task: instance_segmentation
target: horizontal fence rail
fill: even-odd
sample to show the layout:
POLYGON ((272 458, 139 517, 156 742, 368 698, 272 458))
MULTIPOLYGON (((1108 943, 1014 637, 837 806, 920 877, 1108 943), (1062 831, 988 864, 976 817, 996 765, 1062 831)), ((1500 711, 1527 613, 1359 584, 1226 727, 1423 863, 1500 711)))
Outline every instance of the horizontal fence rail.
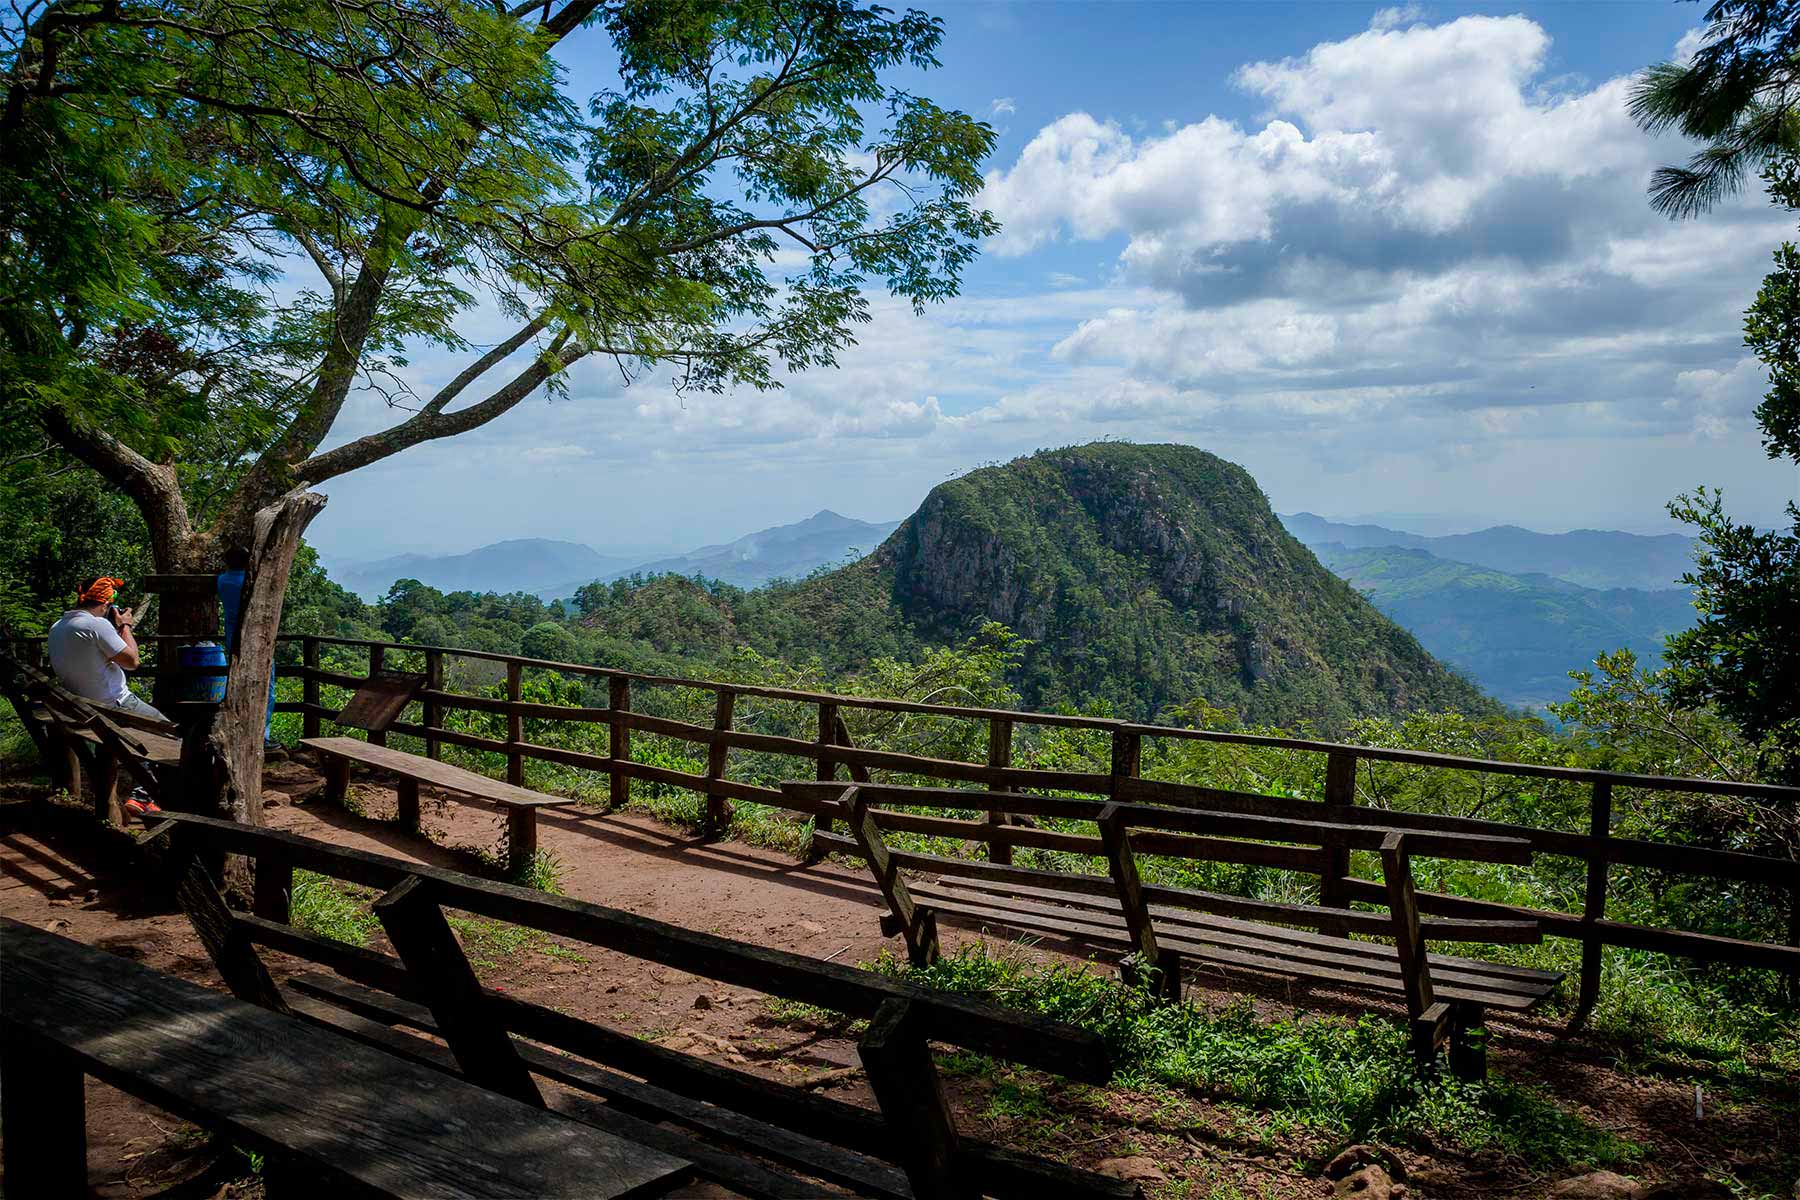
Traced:
MULTIPOLYGON (((963 786, 944 790, 942 806, 983 810, 974 821, 883 811, 882 826, 985 843, 990 861, 1008 864, 1015 846, 1092 853, 1094 838, 1021 825, 1005 806, 972 801, 968 784, 996 794, 1047 790, 1130 804, 1211 809, 1286 820, 1306 820, 1326 807, 1353 810, 1356 824, 1525 841, 1533 853, 1571 857, 1587 866, 1581 913, 1561 913, 1426 892, 1417 897, 1421 911, 1443 916, 1537 920, 1546 934, 1582 943, 1579 1013, 1587 1013, 1598 994, 1601 946, 1659 950, 1692 959, 1800 971, 1800 862, 1745 853, 1615 837, 1611 834, 1612 794, 1620 789, 1743 797, 1800 806, 1800 788, 1741 781, 1658 776, 1502 761, 1318 740, 1165 726, 1102 717, 1020 711, 840 694, 654 674, 485 651, 320 635, 281 635, 281 643, 299 647, 298 663, 278 665, 277 677, 301 680, 302 700, 277 703, 277 711, 300 713, 307 738, 340 711, 322 703, 322 686, 356 689, 401 656, 424 663, 418 722, 395 722, 387 732, 420 738, 434 759, 448 745, 504 756, 508 780, 520 783, 526 759, 604 773, 613 805, 628 802, 631 779, 692 791, 704 799, 703 820, 714 833, 723 829, 735 800, 786 808, 830 828, 834 805, 727 777, 732 751, 772 753, 808 762, 815 779, 869 782, 875 770, 963 786), (1577 833, 1479 819, 1386 810, 1356 803, 1356 772, 1363 763, 1404 764, 1438 770, 1553 781, 1589 789, 1589 830, 1577 833), (1779 887, 1789 892, 1789 944, 1767 944, 1606 920, 1609 871, 1618 865, 1779 887), (1146 779, 1139 773, 1146 740, 1196 741, 1318 754, 1326 757, 1323 793, 1317 800, 1272 796, 1146 779), (855 746, 843 719, 846 712, 913 715, 986 725, 987 760, 972 762, 855 746), (1013 766, 1014 733, 1019 726, 1081 730, 1105 734, 1111 742, 1106 772, 1013 766), (737 702, 745 697, 806 705, 817 713, 814 738, 784 736, 734 728, 737 702), (521 699, 525 670, 606 683, 607 706, 550 704, 521 699), (634 711, 634 689, 687 689, 712 696, 714 720, 705 724, 634 711), (543 745, 525 739, 525 720, 587 723, 607 729, 606 755, 543 745), (633 731, 707 747, 705 773, 676 770, 632 758, 633 731), (505 697, 456 692, 445 681, 450 660, 494 663, 503 669, 505 697), (482 712, 506 718, 505 739, 444 727, 446 712, 482 712), (362 674, 320 666, 324 646, 363 651, 369 664, 362 674)), ((1340 907, 1374 897, 1374 885, 1350 875, 1350 842, 1304 851, 1240 841, 1223 850, 1243 861, 1316 874, 1323 903, 1340 907)), ((43 638, 14 640, 40 657, 43 638)), ((162 634, 147 642, 192 641, 162 634)))

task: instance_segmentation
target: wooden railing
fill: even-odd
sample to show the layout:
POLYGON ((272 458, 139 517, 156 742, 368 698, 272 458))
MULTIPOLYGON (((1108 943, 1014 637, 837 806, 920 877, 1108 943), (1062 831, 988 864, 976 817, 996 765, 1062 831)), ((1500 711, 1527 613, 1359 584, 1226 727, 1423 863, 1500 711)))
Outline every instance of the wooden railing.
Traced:
MULTIPOLYGON (((1582 945, 1579 1011, 1584 1015, 1597 999, 1603 945, 1653 950, 1695 959, 1770 968, 1800 975, 1800 864, 1789 859, 1615 837, 1611 830, 1613 794, 1620 789, 1751 797, 1800 809, 1800 788, 1737 781, 1656 776, 1480 759, 1421 751, 1165 726, 1083 715, 1040 713, 837 694, 653 674, 474 650, 311 635, 283 635, 282 642, 300 644, 299 664, 281 667, 278 674, 302 680, 302 700, 279 703, 276 710, 301 713, 305 736, 316 736, 338 711, 322 703, 321 685, 355 688, 388 665, 390 655, 423 656, 426 678, 419 723, 394 723, 390 732, 417 736, 433 758, 448 744, 504 756, 508 780, 521 781, 526 759, 606 773, 613 805, 626 803, 634 778, 704 795, 706 820, 712 831, 722 831, 734 799, 800 811, 829 828, 830 814, 769 787, 728 778, 733 750, 770 752, 809 761, 818 780, 838 779, 840 770, 862 783, 876 770, 993 789, 1071 792, 1127 802, 1183 804, 1183 797, 1202 796, 1209 807, 1302 819, 1319 804, 1356 808, 1358 821, 1528 840, 1535 853, 1568 856, 1587 865, 1580 914, 1547 911, 1428 892, 1418 894, 1420 911, 1436 915, 1537 920, 1547 935, 1577 939, 1582 945), (1587 833, 1417 813, 1396 814, 1356 804, 1356 772, 1360 763, 1407 764, 1441 770, 1549 780, 1589 789, 1587 833), (1636 866, 1787 890, 1789 916, 1786 946, 1610 921, 1604 915, 1611 867, 1636 866), (1147 739, 1187 740, 1297 751, 1325 756, 1323 792, 1317 800, 1300 800, 1162 783, 1139 773, 1147 739), (972 762, 854 746, 844 719, 845 711, 913 714, 986 724, 987 761, 972 762), (1111 749, 1104 773, 1013 766, 1014 731, 1021 726, 1086 730, 1108 734, 1111 749), (754 732, 733 727, 739 697, 796 702, 816 709, 815 735, 811 739, 754 732), (524 701, 521 682, 526 669, 607 682, 608 705, 585 707, 524 701), (707 725, 634 711, 635 688, 688 688, 713 695, 713 720, 707 725), (522 732, 527 718, 605 725, 609 733, 605 755, 528 742, 522 732), (633 730, 708 747, 704 775, 634 760, 630 747, 633 730), (492 662, 504 667, 506 698, 448 691, 445 666, 452 659, 492 662), (492 738, 444 727, 444 713, 457 710, 501 714, 507 719, 507 738, 492 738), (322 646, 360 647, 369 657, 365 674, 321 668, 322 646)), ((1348 846, 1331 847, 1320 874, 1321 902, 1342 908, 1357 900, 1379 900, 1379 886, 1350 875, 1348 846)), ((1003 863, 1020 840, 996 816, 987 829, 968 832, 1003 863)))

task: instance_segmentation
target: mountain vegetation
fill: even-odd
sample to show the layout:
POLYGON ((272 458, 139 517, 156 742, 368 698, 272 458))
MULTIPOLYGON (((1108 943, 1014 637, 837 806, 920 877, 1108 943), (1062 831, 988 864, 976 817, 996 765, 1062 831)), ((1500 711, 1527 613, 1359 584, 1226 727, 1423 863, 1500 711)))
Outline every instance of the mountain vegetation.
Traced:
POLYGON ((1568 697, 1570 669, 1592 663, 1597 655, 1624 647, 1649 666, 1659 666, 1666 637, 1694 623, 1693 593, 1686 589, 1585 588, 1544 574, 1514 574, 1441 558, 1424 550, 1385 546, 1354 550, 1330 542, 1312 547, 1322 563, 1364 594, 1383 613, 1412 633, 1429 652, 1462 672, 1505 704, 1535 710, 1568 697))
POLYGON ((601 553, 588 546, 572 542, 539 538, 508 539, 456 555, 403 554, 374 561, 346 565, 333 572, 341 582, 366 600, 377 600, 401 579, 412 579, 446 591, 503 592, 517 590, 557 592, 569 579, 585 580, 609 576, 632 566, 632 559, 601 553))

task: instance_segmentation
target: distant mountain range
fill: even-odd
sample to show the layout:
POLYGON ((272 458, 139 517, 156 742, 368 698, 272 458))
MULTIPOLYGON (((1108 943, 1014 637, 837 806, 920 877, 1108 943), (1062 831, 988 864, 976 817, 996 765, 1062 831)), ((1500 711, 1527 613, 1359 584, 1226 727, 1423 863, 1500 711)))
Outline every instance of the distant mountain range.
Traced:
POLYGON ((643 563, 608 577, 617 578, 633 574, 652 575, 664 574, 697 575, 746 588, 754 588, 777 579, 800 579, 822 566, 834 566, 870 553, 899 526, 900 521, 868 522, 842 516, 829 510, 822 510, 805 520, 752 533, 729 543, 702 547, 682 556, 643 563))
POLYGON ((698 575, 751 589, 781 578, 800 578, 823 566, 837 565, 875 549, 900 522, 865 522, 824 509, 803 521, 754 532, 727 544, 704 546, 682 556, 649 561, 598 551, 583 544, 539 538, 514 539, 447 556, 411 554, 333 568, 333 575, 368 602, 380 599, 398 579, 412 578, 442 591, 531 592, 547 600, 569 597, 587 583, 640 575, 698 575))
POLYGON ((1630 647, 1648 666, 1658 663, 1665 636, 1691 625, 1695 615, 1688 589, 1588 588, 1540 573, 1515 574, 1442 558, 1423 550, 1394 546, 1348 548, 1336 542, 1310 546, 1323 564, 1366 595, 1380 611, 1410 631, 1435 656, 1457 668, 1509 706, 1535 709, 1566 697, 1571 685, 1567 672, 1590 664, 1598 652, 1630 647))
POLYGON ((559 586, 576 577, 583 582, 615 573, 632 566, 633 559, 603 554, 584 544, 537 538, 524 538, 499 542, 456 555, 408 554, 335 568, 331 574, 366 601, 379 600, 398 579, 412 578, 445 592, 534 592, 559 586))
POLYGON ((1444 536, 1425 536, 1373 525, 1340 524, 1306 511, 1280 517, 1292 535, 1309 547, 1334 544, 1350 549, 1393 546, 1427 551, 1439 558, 1486 567, 1516 575, 1543 574, 1588 588, 1668 589, 1679 586, 1681 575, 1692 567, 1692 539, 1675 534, 1653 536, 1585 529, 1557 534, 1540 533, 1514 526, 1498 526, 1474 532, 1444 536))

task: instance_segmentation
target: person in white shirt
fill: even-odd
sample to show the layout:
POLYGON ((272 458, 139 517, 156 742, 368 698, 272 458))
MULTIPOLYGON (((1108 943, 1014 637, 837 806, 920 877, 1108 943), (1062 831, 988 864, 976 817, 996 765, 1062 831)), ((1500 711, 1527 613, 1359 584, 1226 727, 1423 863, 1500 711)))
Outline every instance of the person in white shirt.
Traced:
POLYGON ((100 576, 84 584, 76 607, 65 613, 49 630, 47 642, 51 667, 63 686, 85 699, 144 717, 166 720, 163 714, 131 693, 124 673, 139 666, 139 648, 132 631, 133 612, 112 606, 112 599, 123 580, 100 576))

